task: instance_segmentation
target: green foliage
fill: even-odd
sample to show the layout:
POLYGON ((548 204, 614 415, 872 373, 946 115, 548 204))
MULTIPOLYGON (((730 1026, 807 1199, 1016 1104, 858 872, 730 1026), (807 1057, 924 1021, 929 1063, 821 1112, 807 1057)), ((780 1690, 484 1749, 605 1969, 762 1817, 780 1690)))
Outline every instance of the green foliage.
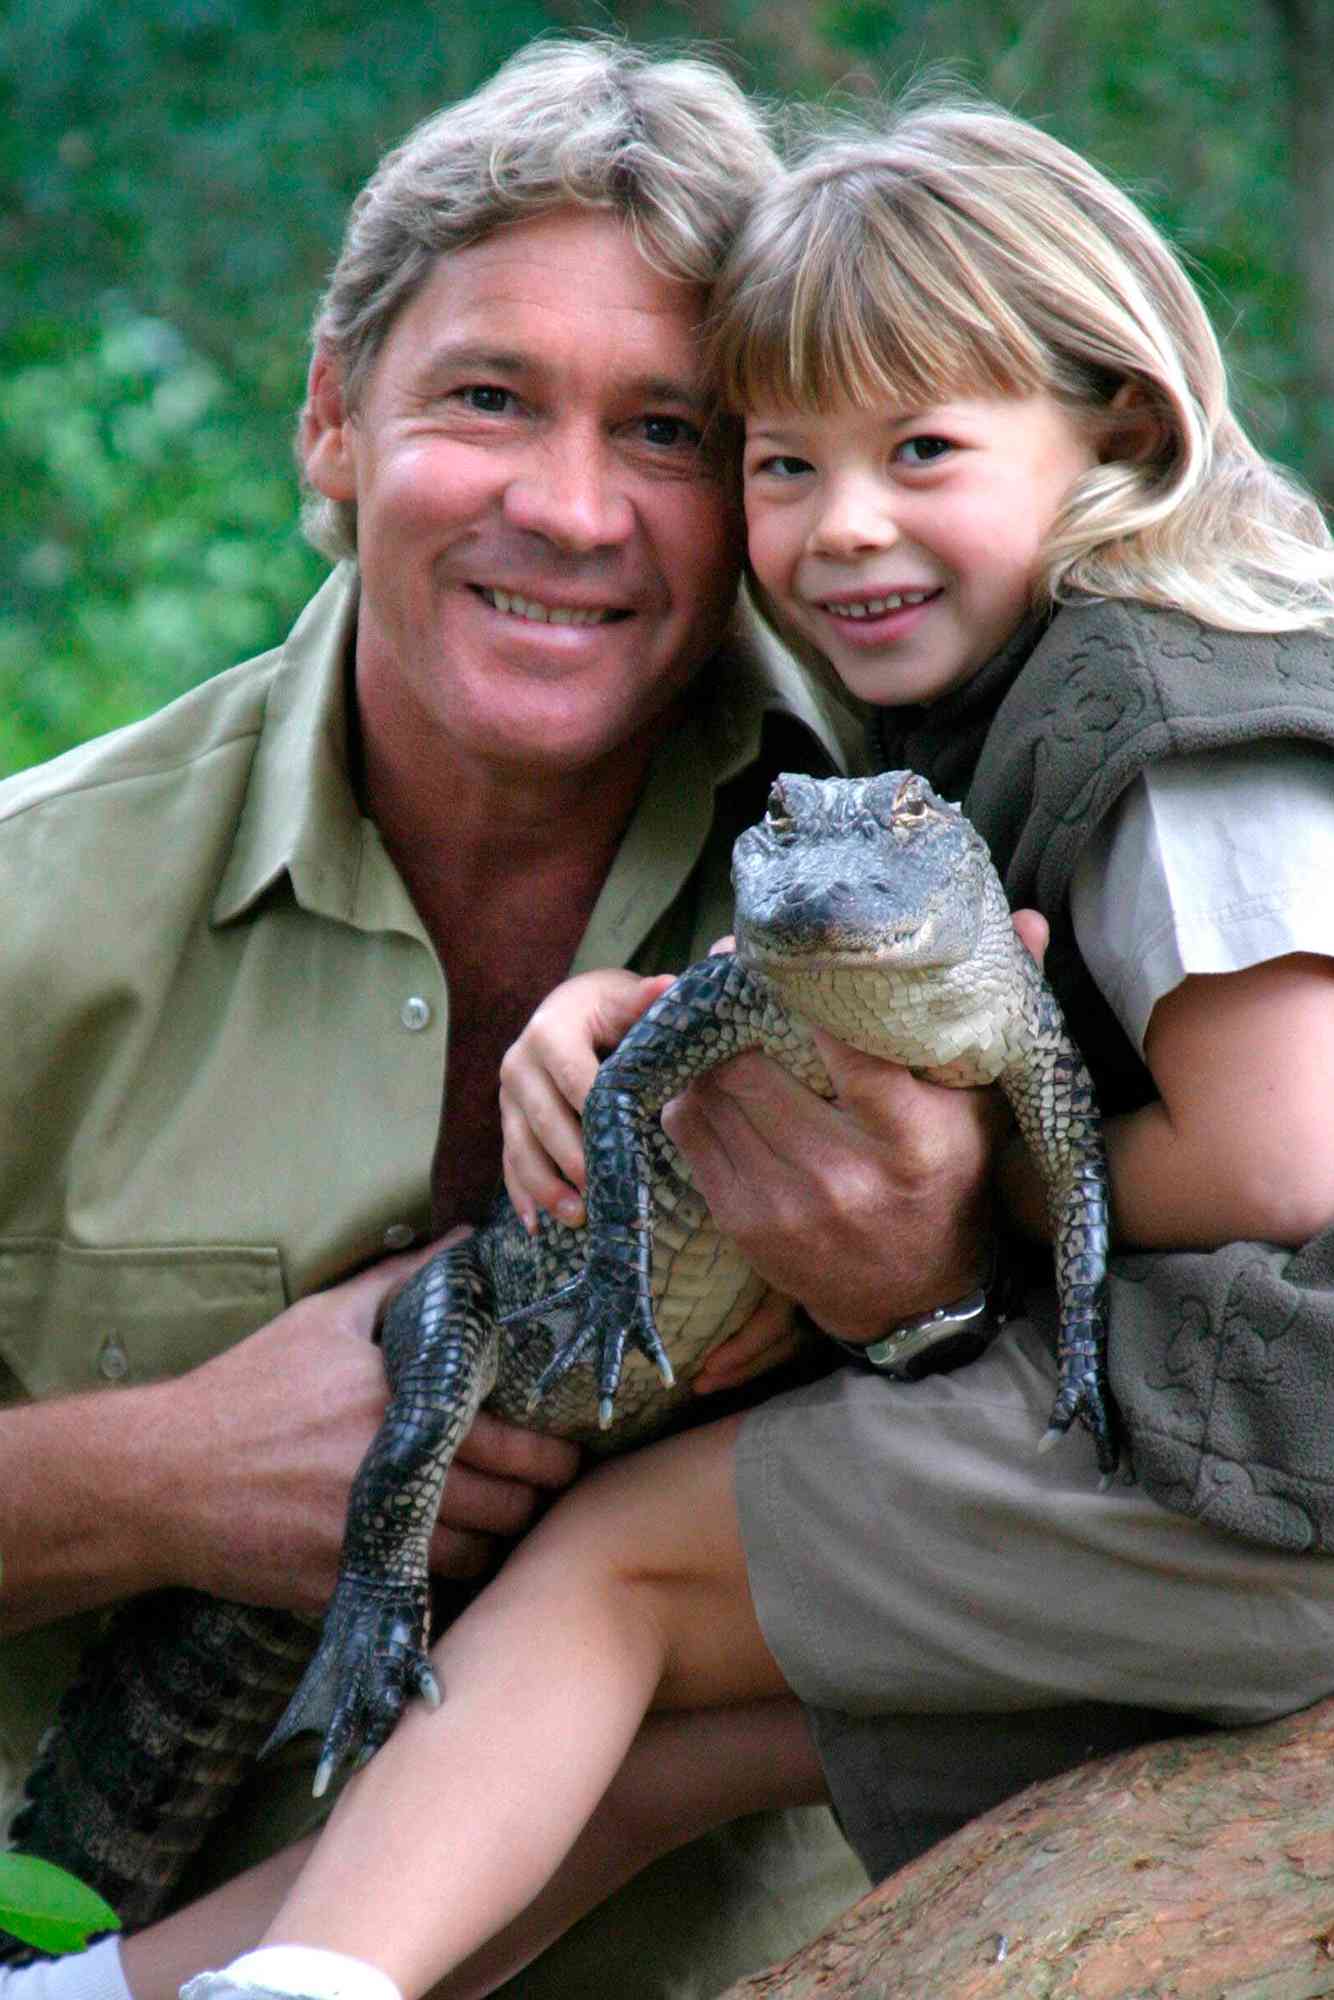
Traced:
POLYGON ((106 302, 91 340, 74 345, 56 323, 27 328, 0 377, 0 428, 6 433, 10 500, 2 540, 12 577, 11 616, 0 632, 0 764, 9 769, 157 706, 219 667, 275 642, 323 568, 295 531, 293 476, 258 447, 236 389, 169 324, 115 300, 106 302))
POLYGON ((63 1870, 44 1860, 20 1854, 0 1853, 0 1929, 47 1953, 62 1954, 85 1949, 91 1935, 121 1928, 118 1917, 99 1895, 63 1870))
POLYGON ((0 570, 7 584, 0 633, 0 772, 147 711, 196 679, 278 639, 321 570, 298 538, 290 441, 312 307, 337 246, 347 203, 383 150, 426 113, 468 90, 512 50, 542 31, 621 26, 638 40, 705 38, 747 85, 789 95, 871 102, 937 65, 1042 122, 1130 183, 1194 261, 1228 349, 1241 404, 1262 446, 1319 481, 1334 461, 1334 405, 1312 374, 1294 274, 1289 108, 1292 61, 1277 8, 1204 0, 1166 12, 1133 0, 1045 0, 498 0, 480 9, 441 0, 324 0, 122 0, 13 0, 0 14, 0 264, 0 570))
POLYGON ((418 118, 463 91, 553 20, 537 0, 477 11, 395 0, 374 10, 343 0, 314 11, 280 0, 156 0, 109 9, 99 0, 14 0, 0 24, 0 470, 7 501, 0 532, 6 604, 0 627, 0 774, 142 714, 209 673, 278 640, 323 568, 299 538, 290 438, 304 373, 307 323, 351 198, 380 153, 418 118))

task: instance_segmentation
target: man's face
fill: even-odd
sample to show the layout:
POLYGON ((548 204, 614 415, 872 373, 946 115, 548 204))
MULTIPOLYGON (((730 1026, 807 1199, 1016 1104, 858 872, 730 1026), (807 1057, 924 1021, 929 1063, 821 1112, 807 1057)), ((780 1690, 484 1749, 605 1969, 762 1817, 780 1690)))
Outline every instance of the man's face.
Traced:
POLYGON ((358 693, 367 728, 388 724, 463 758, 527 769, 584 769, 651 729, 718 642, 734 596, 739 558, 740 518, 699 444, 706 413, 697 347, 700 294, 651 270, 617 219, 565 208, 500 231, 445 258, 393 324, 355 412, 347 414, 331 363, 317 369, 306 435, 308 477, 329 498, 356 500, 362 597, 358 637, 358 693))

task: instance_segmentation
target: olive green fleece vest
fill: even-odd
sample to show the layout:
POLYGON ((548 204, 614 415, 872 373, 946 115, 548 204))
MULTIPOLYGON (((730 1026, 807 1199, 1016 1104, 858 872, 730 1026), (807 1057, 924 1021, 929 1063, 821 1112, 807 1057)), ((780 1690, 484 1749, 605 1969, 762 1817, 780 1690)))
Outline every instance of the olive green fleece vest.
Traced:
MULTIPOLYGON (((960 799, 990 845, 1014 907, 1038 907, 1053 925, 1047 971, 1094 1073, 1104 1111, 1130 1109, 1154 1095, 1151 1077, 1096 991, 1075 949, 1066 894, 1085 839, 1140 770, 1165 757, 1263 739, 1294 738, 1334 745, 1334 641, 1309 630, 1269 636, 1223 632, 1184 616, 1125 602, 1080 600, 1045 622, 1033 620, 968 685, 927 708, 880 712, 873 728, 878 762, 921 770, 944 795, 960 799)), ((1257 1542, 1289 1549, 1334 1552, 1334 1230, 1332 1226, 1296 1252, 1261 1243, 1232 1243, 1215 1252, 1117 1254, 1112 1260, 1110 1370, 1137 1477, 1160 1503, 1257 1542)))

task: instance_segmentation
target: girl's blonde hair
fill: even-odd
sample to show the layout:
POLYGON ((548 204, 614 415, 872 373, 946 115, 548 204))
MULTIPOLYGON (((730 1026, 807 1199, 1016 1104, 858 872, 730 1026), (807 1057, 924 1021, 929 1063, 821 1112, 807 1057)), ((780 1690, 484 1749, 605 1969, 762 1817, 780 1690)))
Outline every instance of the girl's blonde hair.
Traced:
POLYGON ((974 393, 1051 393, 1092 430, 1106 460, 1076 483, 1048 541, 1034 597, 1051 603, 1076 590, 1181 608, 1216 626, 1250 632, 1334 624, 1334 546, 1315 500, 1253 447, 1230 410, 1224 361, 1202 304, 1177 258, 1140 208, 1086 161, 1032 125, 989 106, 949 100, 907 105, 885 130, 826 133, 756 199, 715 292, 715 353, 726 399, 738 410, 765 405, 810 410, 846 405, 921 408, 974 393))

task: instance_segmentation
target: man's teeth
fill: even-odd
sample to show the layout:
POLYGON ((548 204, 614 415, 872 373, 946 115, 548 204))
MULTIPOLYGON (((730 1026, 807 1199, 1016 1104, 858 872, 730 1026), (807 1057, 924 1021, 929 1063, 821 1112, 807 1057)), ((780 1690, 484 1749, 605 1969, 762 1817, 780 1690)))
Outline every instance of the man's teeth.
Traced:
POLYGON ((826 603, 823 608, 833 616, 856 620, 881 615, 887 612, 921 604, 935 593, 931 591, 899 593, 865 600, 861 602, 844 604, 826 603))
POLYGON ((586 608, 549 606, 497 589, 483 589, 481 593, 486 601, 500 611, 529 620, 560 625, 592 626, 607 621, 615 615, 611 608, 586 608))

